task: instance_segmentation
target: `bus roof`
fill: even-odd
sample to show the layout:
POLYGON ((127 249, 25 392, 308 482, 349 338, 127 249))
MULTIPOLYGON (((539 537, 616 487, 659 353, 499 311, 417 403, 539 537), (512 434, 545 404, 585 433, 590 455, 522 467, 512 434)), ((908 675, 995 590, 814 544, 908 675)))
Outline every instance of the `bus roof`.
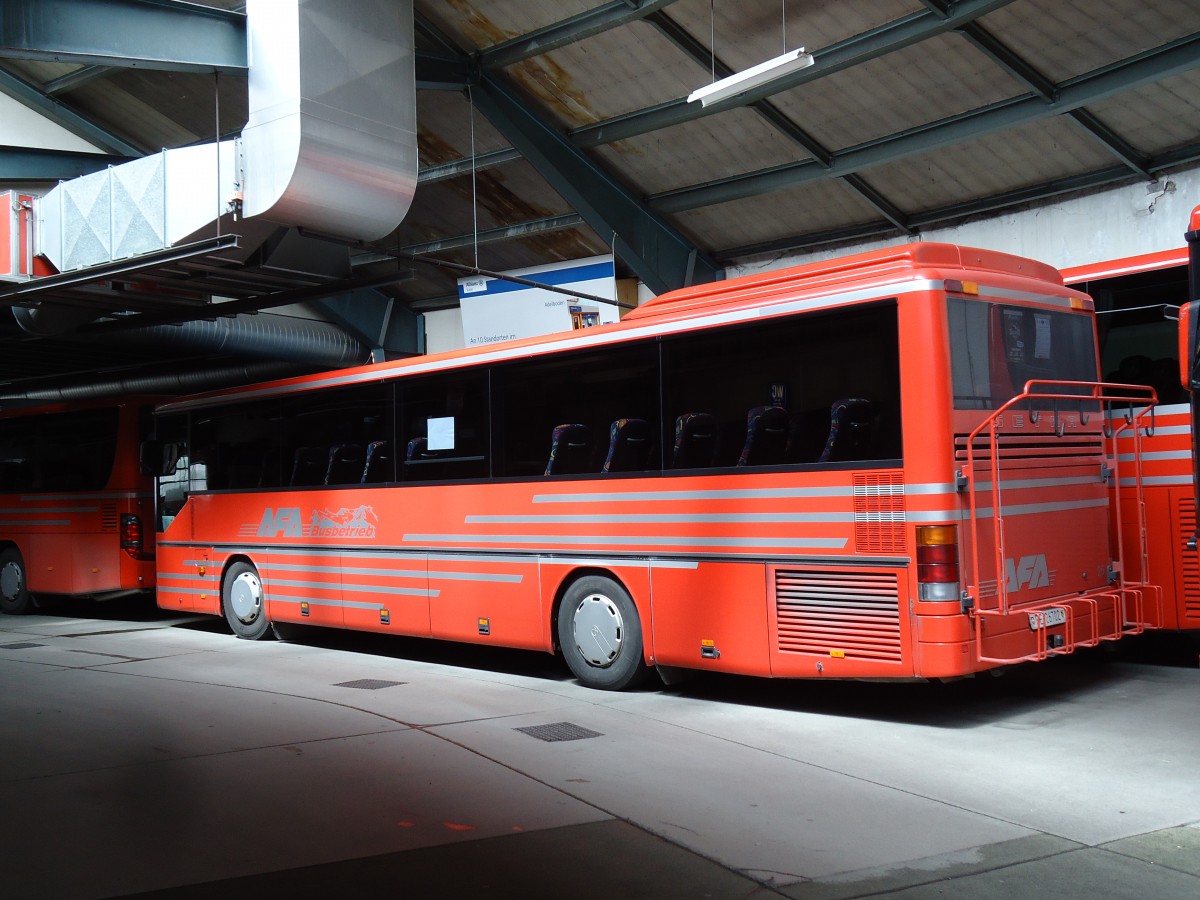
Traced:
POLYGON ((804 300, 806 293, 817 299, 846 292, 851 286, 857 292, 878 288, 880 297, 887 296, 889 286, 923 280, 938 281, 946 279, 983 280, 990 274, 1031 291, 1039 282, 1045 292, 1067 297, 1084 295, 1064 286, 1060 273, 1051 266, 1009 254, 949 244, 918 242, 671 291, 652 299, 626 314, 619 322, 576 331, 560 332, 345 369, 214 391, 169 401, 158 408, 160 412, 275 396, 283 393, 364 383, 396 376, 441 370, 466 362, 504 361, 547 352, 599 345, 627 337, 638 337, 656 332, 659 326, 730 314, 736 319, 742 311, 804 300))

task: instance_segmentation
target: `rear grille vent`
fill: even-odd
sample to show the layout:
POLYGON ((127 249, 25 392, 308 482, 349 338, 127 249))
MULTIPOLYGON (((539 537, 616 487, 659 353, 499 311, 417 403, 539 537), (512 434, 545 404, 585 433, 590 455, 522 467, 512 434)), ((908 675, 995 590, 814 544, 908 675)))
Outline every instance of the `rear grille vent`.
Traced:
POLYGON ((101 529, 103 533, 117 533, 119 524, 119 516, 116 503, 104 503, 101 507, 101 529))
POLYGON ((862 553, 902 554, 905 550, 904 524, 905 520, 905 501, 903 479, 900 473, 882 474, 866 474, 854 475, 854 514, 856 551, 862 553))
POLYGON ((891 572, 850 572, 843 570, 810 571, 776 570, 774 579, 778 650, 782 652, 828 655, 839 653, 850 659, 892 661, 901 661, 901 641, 897 575, 891 572))
MULTIPOLYGON (((1001 435, 998 440, 999 458, 1003 460, 1090 459, 1104 457, 1104 445, 1099 436, 1094 437, 1083 435, 1063 438, 1001 435)), ((978 463, 991 458, 989 441, 977 437, 974 446, 974 458, 978 463)), ((967 458, 967 435, 960 434, 955 436, 955 456, 958 461, 965 462, 967 458)))
POLYGON ((1196 530, 1196 509, 1193 497, 1181 496, 1178 505, 1178 519, 1180 526, 1182 582, 1184 603, 1182 612, 1191 622, 1179 622, 1182 627, 1195 627, 1200 621, 1200 554, 1195 550, 1187 549, 1187 542, 1196 530))

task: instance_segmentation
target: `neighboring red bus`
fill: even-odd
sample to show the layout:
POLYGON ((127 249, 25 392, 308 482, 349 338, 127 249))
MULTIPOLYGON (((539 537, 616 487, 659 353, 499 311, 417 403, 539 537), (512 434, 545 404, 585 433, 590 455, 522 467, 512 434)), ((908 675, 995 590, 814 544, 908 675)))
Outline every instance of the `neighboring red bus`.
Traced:
POLYGON ((13 615, 29 611, 37 594, 89 596, 104 599, 153 589, 155 582, 151 513, 153 506, 153 478, 141 472, 138 453, 152 420, 150 402, 129 400, 21 408, 0 412, 0 611, 13 615))
MULTIPOLYGON (((1063 270, 1064 281, 1092 295, 1097 307, 1103 370, 1109 379, 1153 386, 1160 402, 1140 439, 1148 562, 1145 578, 1164 587, 1164 627, 1171 629, 1200 629, 1200 556, 1190 542, 1197 528, 1194 479, 1192 410, 1188 391, 1182 385, 1180 361, 1179 309, 1189 301, 1187 248, 1179 249, 1063 270)), ((1119 459, 1129 459, 1133 453, 1133 433, 1128 428, 1118 436, 1115 447, 1119 459)), ((1125 541, 1136 540, 1141 521, 1127 515, 1123 530, 1125 541)), ((1127 511, 1137 488, 1129 476, 1121 477, 1127 511)), ((1200 216, 1193 214, 1192 232, 1200 228, 1200 216)), ((1135 569, 1130 576, 1141 577, 1135 569)))
MULTIPOLYGON (((1105 410, 1114 404, 1148 406, 1150 390, 1100 383, 1092 302, 1047 266, 1003 254, 939 244, 910 245, 677 291, 648 302, 614 325, 217 392, 168 403, 158 409, 157 436, 168 473, 159 479, 158 603, 165 608, 223 615, 239 637, 261 638, 273 623, 322 625, 561 652, 580 681, 601 688, 624 688, 653 665, 780 677, 910 678, 959 676, 1007 663, 1039 659, 1139 631, 1161 620, 1159 589, 1131 578, 1122 558, 1143 556, 1142 545, 1109 546, 1120 498, 1109 498, 1108 477, 1141 479, 1138 458, 1110 464, 1104 449, 1105 410)), ((1145 412, 1121 426, 1136 434, 1145 412)))

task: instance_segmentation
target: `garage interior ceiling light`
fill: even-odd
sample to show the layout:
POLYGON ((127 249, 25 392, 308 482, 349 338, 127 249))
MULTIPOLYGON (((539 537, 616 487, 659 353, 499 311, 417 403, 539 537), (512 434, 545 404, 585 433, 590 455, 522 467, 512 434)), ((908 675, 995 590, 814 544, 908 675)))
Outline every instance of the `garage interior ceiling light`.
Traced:
POLYGON ((811 66, 814 61, 813 56, 800 47, 738 73, 734 74, 693 91, 687 98, 688 102, 700 101, 705 107, 744 92, 795 71, 811 66))

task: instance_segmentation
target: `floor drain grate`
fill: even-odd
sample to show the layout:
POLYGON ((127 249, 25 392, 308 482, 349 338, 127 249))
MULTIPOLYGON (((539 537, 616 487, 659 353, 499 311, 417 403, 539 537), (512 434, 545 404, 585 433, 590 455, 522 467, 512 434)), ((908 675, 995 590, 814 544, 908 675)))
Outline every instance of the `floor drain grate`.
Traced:
POLYGON ((543 741, 551 742, 579 740, 602 736, 602 734, 569 722, 560 722, 543 725, 521 727, 513 729, 543 741))
POLYGON ((373 679, 359 679, 335 684, 334 687, 340 687, 367 690, 375 690, 383 688, 402 685, 407 682, 373 679))
POLYGON ((17 643, 0 644, 0 649, 13 650, 36 648, 46 646, 42 644, 33 642, 15 642, 17 643))

